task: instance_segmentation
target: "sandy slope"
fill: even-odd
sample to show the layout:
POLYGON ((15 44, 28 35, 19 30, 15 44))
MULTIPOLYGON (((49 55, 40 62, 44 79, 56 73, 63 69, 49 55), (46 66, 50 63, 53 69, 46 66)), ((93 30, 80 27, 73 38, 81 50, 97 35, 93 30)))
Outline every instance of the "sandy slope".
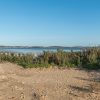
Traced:
POLYGON ((61 70, 57 69, 41 69, 43 70, 37 69, 24 69, 14 64, 8 63, 4 63, 0 64, 0 100, 100 100, 100 82, 96 82, 99 80, 100 76, 100 72, 88 72, 80 70, 70 69, 61 70))

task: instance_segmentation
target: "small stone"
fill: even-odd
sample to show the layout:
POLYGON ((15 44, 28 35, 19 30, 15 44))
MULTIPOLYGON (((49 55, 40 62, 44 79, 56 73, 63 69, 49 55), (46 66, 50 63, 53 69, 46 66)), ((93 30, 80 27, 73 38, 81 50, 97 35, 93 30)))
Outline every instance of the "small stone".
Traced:
POLYGON ((0 78, 2 80, 7 79, 7 76, 3 75, 1 75, 0 78))
POLYGON ((21 93, 21 94, 20 98, 23 99, 24 99, 24 93, 21 93))

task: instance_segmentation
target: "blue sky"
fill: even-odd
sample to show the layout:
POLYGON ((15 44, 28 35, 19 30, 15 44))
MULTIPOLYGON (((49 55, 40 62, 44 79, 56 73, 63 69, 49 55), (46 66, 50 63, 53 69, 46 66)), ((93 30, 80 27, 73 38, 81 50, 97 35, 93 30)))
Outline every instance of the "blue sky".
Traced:
POLYGON ((35 45, 42 46, 49 46, 53 45, 68 46, 79 46, 96 45, 100 44, 100 0, 0 0, 0 45, 22 45, 37 46, 35 45))

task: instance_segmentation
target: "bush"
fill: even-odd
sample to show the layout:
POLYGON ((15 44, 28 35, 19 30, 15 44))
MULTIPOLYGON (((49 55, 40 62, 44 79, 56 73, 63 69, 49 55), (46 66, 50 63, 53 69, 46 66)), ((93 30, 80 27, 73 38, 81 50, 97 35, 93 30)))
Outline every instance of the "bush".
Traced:
POLYGON ((89 69, 100 69, 100 49, 98 48, 89 48, 87 49, 82 51, 76 52, 66 52, 62 50, 57 50, 57 52, 54 52, 44 51, 43 54, 38 56, 39 57, 34 57, 34 55, 32 54, 24 54, 8 53, 0 53, 0 62, 5 61, 16 63, 20 65, 25 68, 35 68, 33 67, 38 68, 36 67, 41 68, 45 67, 47 68, 51 66, 53 67, 54 66, 58 66, 59 68, 63 67, 67 68, 65 67, 79 67, 77 68, 81 67, 89 69))

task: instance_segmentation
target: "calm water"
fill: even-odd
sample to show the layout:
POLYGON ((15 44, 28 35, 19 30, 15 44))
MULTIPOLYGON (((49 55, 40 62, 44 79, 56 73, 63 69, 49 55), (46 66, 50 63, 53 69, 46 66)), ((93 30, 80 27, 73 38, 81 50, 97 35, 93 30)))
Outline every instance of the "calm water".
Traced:
MULTIPOLYGON (((23 48, 24 49, 20 48, 22 49, 16 48, 0 48, 0 52, 9 52, 22 53, 32 53, 39 54, 44 52, 42 51, 53 51, 54 52, 58 50, 56 49, 48 49, 38 48, 34 48, 30 49, 29 47, 29 49, 23 48)), ((64 51, 68 52, 72 51, 69 49, 64 49, 64 51)), ((75 49, 75 51, 81 51, 79 49, 75 49)))

